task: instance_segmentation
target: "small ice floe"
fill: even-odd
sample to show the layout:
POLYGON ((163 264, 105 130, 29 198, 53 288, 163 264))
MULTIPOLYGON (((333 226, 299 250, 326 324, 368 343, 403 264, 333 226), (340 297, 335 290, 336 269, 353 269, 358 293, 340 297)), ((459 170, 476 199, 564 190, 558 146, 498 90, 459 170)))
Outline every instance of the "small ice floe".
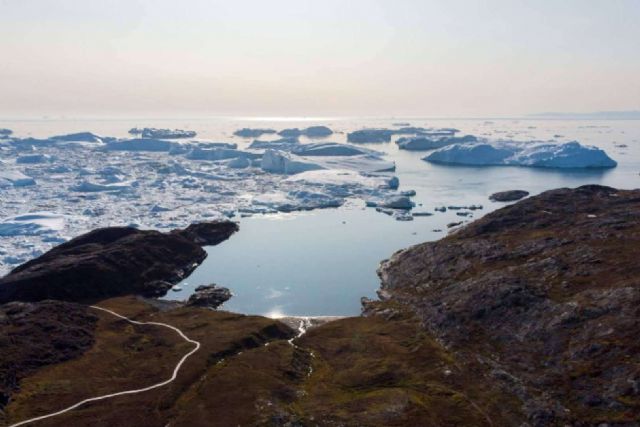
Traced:
POLYGON ((36 181, 32 178, 18 171, 0 170, 0 188, 12 186, 16 187, 20 187, 36 185, 36 181))
POLYGON ((96 192, 122 192, 127 191, 131 189, 131 182, 125 182, 114 184, 104 184, 94 183, 87 181, 83 181, 78 184, 72 186, 68 189, 71 191, 78 192, 85 192, 89 193, 96 192))
POLYGON ((38 211, 14 216, 6 218, 0 221, 0 236, 32 236, 56 233, 64 229, 67 216, 50 212, 42 211, 38 211))
POLYGON ((52 158, 50 156, 42 154, 31 154, 27 155, 23 155, 16 158, 16 164, 33 164, 49 162, 52 158))
POLYGON ((105 145, 105 149, 109 151, 137 151, 160 152, 169 152, 173 146, 173 142, 162 139, 146 138, 138 138, 136 139, 127 139, 110 141, 105 145))
POLYGON ((103 143, 103 138, 97 135, 90 132, 81 132, 77 133, 53 136, 49 138, 50 141, 61 142, 78 142, 99 143, 103 143))

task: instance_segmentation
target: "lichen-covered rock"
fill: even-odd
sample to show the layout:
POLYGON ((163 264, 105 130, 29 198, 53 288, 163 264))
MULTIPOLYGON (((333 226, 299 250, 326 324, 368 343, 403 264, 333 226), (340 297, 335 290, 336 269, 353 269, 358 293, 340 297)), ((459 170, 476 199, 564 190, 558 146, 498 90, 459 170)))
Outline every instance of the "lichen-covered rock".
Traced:
POLYGON ((383 298, 412 308, 429 331, 455 352, 482 360, 508 392, 517 396, 532 425, 597 425, 601 423, 631 423, 640 419, 640 394, 634 386, 640 377, 640 341, 636 338, 640 314, 640 190, 625 191, 599 186, 549 191, 494 212, 439 241, 422 244, 397 253, 379 267, 383 298))

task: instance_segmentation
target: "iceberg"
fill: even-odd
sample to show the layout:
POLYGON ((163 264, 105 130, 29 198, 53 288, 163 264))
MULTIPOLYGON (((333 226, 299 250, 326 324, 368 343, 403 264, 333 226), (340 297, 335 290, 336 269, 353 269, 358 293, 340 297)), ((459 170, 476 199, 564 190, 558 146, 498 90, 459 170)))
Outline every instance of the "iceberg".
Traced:
POLYGON ((437 138, 424 136, 406 137, 399 138, 396 143, 400 149, 411 151, 423 151, 432 150, 459 143, 477 142, 477 138, 472 135, 467 135, 463 137, 439 137, 437 138))
POLYGON ((259 155, 235 149, 221 148, 217 148, 209 149, 196 147, 188 153, 185 157, 191 160, 203 160, 214 161, 230 159, 241 157, 250 158, 257 158, 259 155))
POLYGON ((373 154, 377 153, 376 151, 363 148, 352 145, 329 142, 324 143, 316 143, 299 145, 293 148, 292 152, 298 155, 307 156, 350 156, 368 154, 373 154))
POLYGON ((347 134, 347 141, 354 143, 373 143, 390 142, 391 138, 395 131, 387 129, 364 129, 351 132, 347 134))
POLYGON ((285 129, 278 132, 278 135, 285 137, 291 137, 296 138, 301 136, 305 136, 311 138, 321 138, 329 136, 333 134, 333 131, 329 128, 325 126, 312 126, 305 129, 291 128, 285 129))
POLYGON ((129 134, 136 135, 141 135, 142 138, 168 139, 172 139, 193 138, 198 134, 194 131, 190 131, 178 129, 173 129, 141 128, 133 128, 129 130, 129 134))
POLYGON ((79 133, 67 134, 54 136, 49 138, 49 140, 57 142, 83 142, 100 143, 104 141, 101 137, 90 132, 81 132, 79 133))
POLYGON ((136 138, 138 139, 117 140, 106 143, 105 149, 109 151, 139 151, 162 152, 166 152, 170 151, 174 143, 165 140, 148 138, 136 138))
POLYGON ((262 157, 261 166, 262 169, 267 172, 283 174, 295 174, 308 171, 323 169, 325 168, 316 163, 310 162, 303 158, 280 151, 274 150, 267 150, 262 157))
POLYGON ((18 171, 0 171, 0 188, 11 186, 19 187, 28 186, 36 185, 36 181, 32 178, 18 171))
MULTIPOLYGON (((203 148, 218 148, 237 149, 238 147, 239 146, 235 143, 217 142, 199 142, 196 147, 203 148)), ((188 144, 184 144, 174 143, 177 145, 188 147, 191 146, 188 144)))
POLYGON ((408 196, 400 194, 391 194, 384 197, 375 199, 371 199, 366 201, 366 207, 377 207, 389 209, 411 210, 415 206, 408 196))
POLYGON ((318 170, 304 172, 287 178, 285 182, 315 186, 319 186, 331 190, 331 194, 345 196, 361 192, 358 190, 390 190, 397 189, 398 185, 398 178, 394 176, 369 174, 346 170, 318 170))
POLYGON ((432 163, 446 164, 487 166, 494 165, 508 165, 547 168, 612 168, 618 164, 602 150, 593 146, 585 146, 575 141, 559 144, 553 144, 533 142, 496 141, 494 142, 484 141, 484 142, 464 144, 455 144, 439 149, 422 159, 432 163))
POLYGON ((258 140, 254 140, 247 148, 257 150, 260 149, 272 149, 289 151, 299 144, 298 139, 293 137, 288 137, 276 140, 268 141, 258 140))
POLYGON ((408 126, 406 127, 402 127, 398 129, 391 131, 396 135, 403 135, 420 134, 428 132, 428 129, 421 127, 414 127, 408 126))
POLYGON ((287 128, 289 129, 285 129, 278 132, 278 135, 289 138, 296 138, 302 135, 303 135, 303 131, 297 128, 287 128))
POLYGON ((325 126, 313 126, 306 128, 303 132, 304 135, 310 138, 321 138, 329 136, 333 134, 333 131, 329 128, 325 126))
POLYGON ((257 138, 265 134, 274 134, 277 132, 272 129, 262 129, 242 128, 234 132, 234 135, 245 138, 257 138))
POLYGON ((249 210, 253 212, 265 212, 265 207, 270 210, 280 212, 288 212, 308 210, 340 207, 344 202, 344 198, 320 191, 298 190, 294 190, 285 195, 281 194, 267 194, 256 197, 253 201, 254 208, 249 210))
POLYGON ((317 157, 318 163, 326 169, 345 169, 368 173, 383 172, 391 172, 395 171, 395 162, 382 159, 379 155, 355 155, 353 156, 337 156, 317 157))

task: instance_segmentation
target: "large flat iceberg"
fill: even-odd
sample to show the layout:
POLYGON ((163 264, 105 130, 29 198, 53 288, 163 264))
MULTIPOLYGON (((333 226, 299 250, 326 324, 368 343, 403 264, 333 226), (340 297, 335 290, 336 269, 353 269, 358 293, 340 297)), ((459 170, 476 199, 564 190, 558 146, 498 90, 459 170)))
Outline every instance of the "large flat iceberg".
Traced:
POLYGON ((613 168, 618 164, 602 150, 596 147, 582 145, 576 141, 559 144, 554 144, 534 142, 495 141, 494 142, 484 141, 479 143, 457 144, 441 148, 422 159, 432 163, 459 165, 472 165, 479 166, 506 165, 551 168, 613 168))

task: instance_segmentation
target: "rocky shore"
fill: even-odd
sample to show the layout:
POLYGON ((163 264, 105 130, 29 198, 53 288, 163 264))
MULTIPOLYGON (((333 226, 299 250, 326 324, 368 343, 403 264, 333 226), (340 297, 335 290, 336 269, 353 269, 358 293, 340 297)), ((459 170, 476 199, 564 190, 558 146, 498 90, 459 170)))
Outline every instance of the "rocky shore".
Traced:
MULTIPOLYGON (((167 375, 186 348, 175 336, 149 327, 128 325, 120 320, 92 312, 78 302, 91 301, 134 319, 172 324, 203 345, 185 365, 176 381, 167 387, 80 408, 38 425, 202 426, 638 426, 640 417, 640 341, 636 338, 640 316, 640 190, 626 191, 598 186, 548 191, 494 212, 455 231, 440 241, 421 244, 398 252, 380 265, 380 301, 363 300, 363 316, 322 323, 297 338, 300 319, 282 321, 184 305, 151 303, 137 295, 156 295, 157 282, 173 283, 201 260, 203 244, 214 244, 229 237, 238 227, 229 222, 200 225, 166 234, 125 229, 98 230, 64 244, 0 279, 0 336, 5 351, 0 352, 0 422, 11 423, 54 411, 99 392, 106 393, 152 382, 167 375)), ((229 297, 225 288, 205 287, 201 296, 203 305, 229 297)))
POLYGON ((172 285, 188 275, 207 256, 202 246, 217 244, 225 240, 239 229, 236 223, 226 221, 195 224, 181 230, 175 230, 169 233, 125 227, 114 227, 95 230, 60 245, 41 256, 16 268, 8 275, 0 279, 0 303, 12 301, 37 301, 47 299, 55 299, 67 301, 89 301, 130 294, 139 294, 149 296, 163 296, 172 285))

